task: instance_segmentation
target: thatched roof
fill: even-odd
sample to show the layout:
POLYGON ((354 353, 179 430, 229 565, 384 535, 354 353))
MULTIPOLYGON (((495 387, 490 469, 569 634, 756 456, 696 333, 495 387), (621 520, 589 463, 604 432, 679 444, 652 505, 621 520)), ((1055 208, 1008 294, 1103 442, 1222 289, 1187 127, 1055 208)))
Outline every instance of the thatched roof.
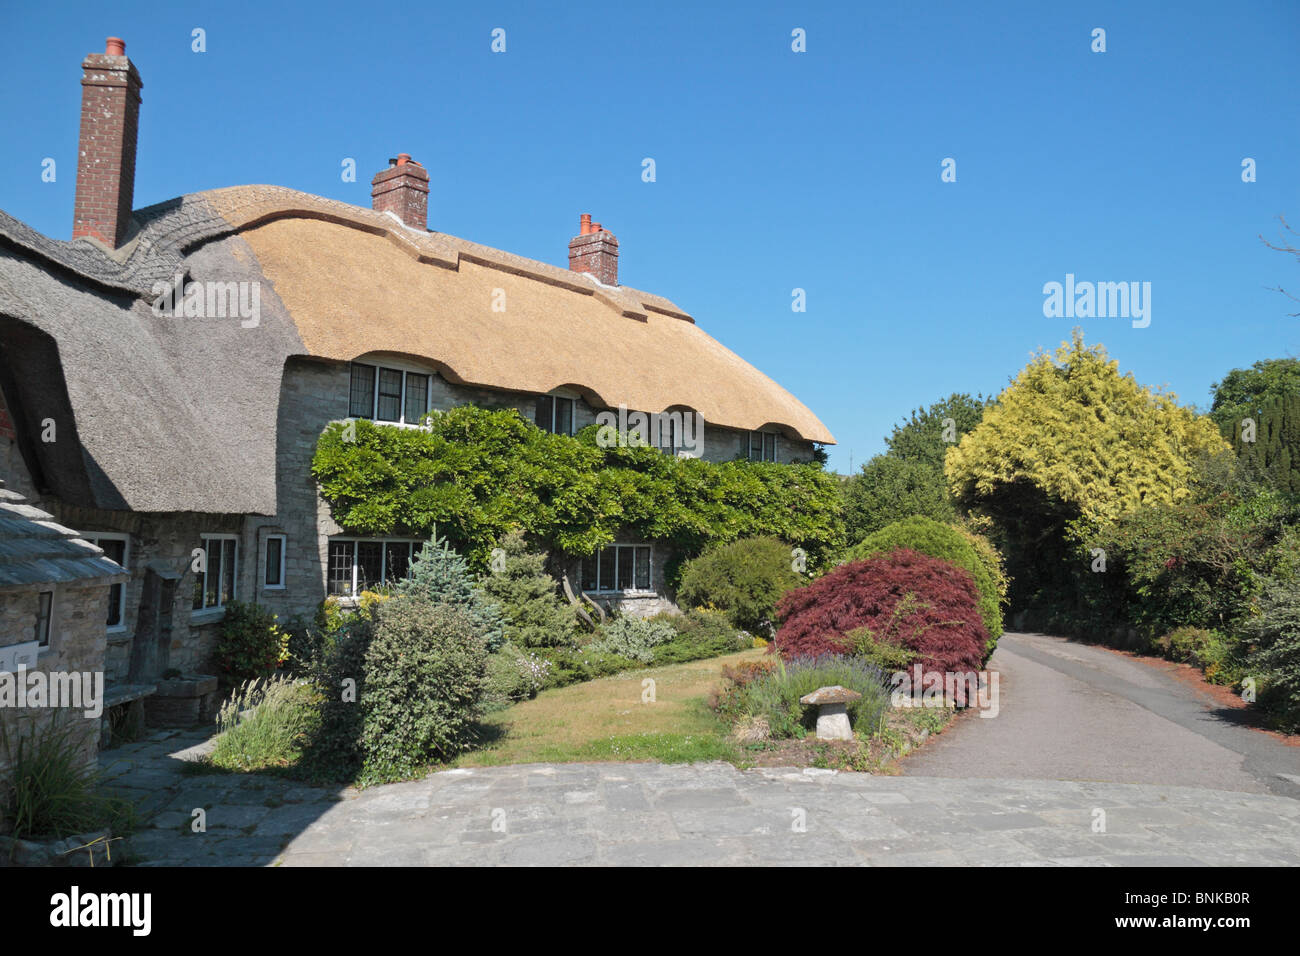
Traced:
POLYGON ((137 232, 113 253, 86 240, 52 240, 0 212, 0 348, 29 360, 18 364, 16 390, 29 404, 60 411, 80 443, 41 451, 59 462, 46 470, 45 483, 66 500, 144 511, 275 512, 275 428, 283 363, 293 355, 347 361, 372 352, 398 353, 430 362, 453 382, 533 393, 574 386, 596 404, 647 411, 693 409, 710 424, 743 429, 776 428, 795 438, 832 443, 827 428, 789 392, 705 334, 688 314, 666 299, 625 287, 603 287, 588 276, 445 235, 413 231, 391 215, 278 187, 248 185, 190 195, 135 212, 137 232), (261 324, 246 330, 239 322, 161 318, 150 313, 154 283, 169 281, 179 272, 197 281, 261 280, 261 324), (505 311, 492 310, 497 289, 504 291, 505 311))
POLYGON ((0 591, 92 580, 97 580, 106 585, 125 582, 129 578, 126 570, 103 554, 102 549, 78 536, 77 532, 55 523, 51 515, 26 503, 22 496, 5 488, 0 482, 0 591))
POLYGON ((313 356, 349 360, 374 350, 403 353, 436 362, 452 381, 520 391, 545 392, 561 385, 576 386, 603 405, 655 412, 683 406, 699 412, 707 422, 743 429, 780 426, 791 436, 819 442, 834 442, 827 428, 794 396, 699 329, 692 317, 669 300, 631 288, 601 286, 588 276, 442 234, 411 230, 390 216, 282 188, 257 186, 217 190, 199 195, 246 239, 313 356), (504 293, 504 312, 492 309, 497 289, 504 293))

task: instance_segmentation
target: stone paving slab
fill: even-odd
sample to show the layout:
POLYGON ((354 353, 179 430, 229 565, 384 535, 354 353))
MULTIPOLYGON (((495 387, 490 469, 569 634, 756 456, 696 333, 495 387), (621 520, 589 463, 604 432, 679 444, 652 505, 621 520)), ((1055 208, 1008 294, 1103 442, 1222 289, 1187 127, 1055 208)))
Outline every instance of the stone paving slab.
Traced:
POLYGON ((730 765, 588 764, 526 765, 440 772, 421 780, 367 789, 314 787, 266 775, 191 774, 181 764, 206 752, 205 734, 195 731, 168 734, 105 754, 100 766, 112 786, 145 802, 148 823, 127 841, 130 856, 138 865, 191 866, 791 865, 956 866, 1300 865, 1300 801, 1277 795, 1158 785, 1035 780, 886 777, 797 768, 736 769, 730 765), (206 832, 194 832, 194 809, 206 811, 206 832), (1104 810, 1105 832, 1093 830, 1104 810))

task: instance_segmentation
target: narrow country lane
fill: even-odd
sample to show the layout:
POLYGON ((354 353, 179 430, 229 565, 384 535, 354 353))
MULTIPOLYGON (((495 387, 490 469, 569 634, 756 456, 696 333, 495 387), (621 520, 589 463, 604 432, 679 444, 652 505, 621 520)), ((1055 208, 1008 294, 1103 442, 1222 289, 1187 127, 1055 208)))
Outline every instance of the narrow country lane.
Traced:
POLYGON ((1273 794, 1300 799, 1300 748, 1238 723, 1240 712, 1222 709, 1206 694, 1147 663, 1101 648, 1044 635, 1005 633, 989 665, 999 673, 999 708, 996 718, 967 716, 903 764, 908 776, 1088 781, 1163 785, 1273 794))

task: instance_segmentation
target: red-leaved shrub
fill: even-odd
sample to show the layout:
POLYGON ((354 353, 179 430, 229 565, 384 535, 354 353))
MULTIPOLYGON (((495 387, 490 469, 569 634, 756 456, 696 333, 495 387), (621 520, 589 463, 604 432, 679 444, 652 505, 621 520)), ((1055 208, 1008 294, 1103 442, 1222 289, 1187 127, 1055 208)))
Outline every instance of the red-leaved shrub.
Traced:
POLYGON ((851 653, 854 649, 848 632, 866 627, 875 641, 902 646, 916 653, 923 672, 957 673, 980 670, 988 636, 978 606, 978 593, 970 573, 946 562, 905 548, 865 560, 846 563, 806 586, 786 593, 778 605, 779 628, 773 647, 785 658, 851 653))

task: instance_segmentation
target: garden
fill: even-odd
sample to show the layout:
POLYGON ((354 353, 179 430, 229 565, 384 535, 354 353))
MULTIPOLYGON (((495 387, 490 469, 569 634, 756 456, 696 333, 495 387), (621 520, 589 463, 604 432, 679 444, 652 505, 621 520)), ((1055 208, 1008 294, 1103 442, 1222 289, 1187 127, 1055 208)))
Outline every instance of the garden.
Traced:
POLYGON ((221 713, 212 769, 281 771, 307 780, 371 784, 410 778, 442 765, 595 759, 728 760, 743 765, 773 761, 879 772, 975 702, 966 682, 928 707, 900 706, 899 675, 981 675, 1010 616, 1015 624, 1160 655, 1198 667, 1209 681, 1231 686, 1278 730, 1300 729, 1300 406, 1300 362, 1279 359, 1227 374, 1204 414, 1119 372, 1118 363, 1077 335, 1054 353, 1037 355, 995 399, 957 394, 911 414, 887 439, 888 450, 843 480, 811 465, 679 460, 648 449, 543 433, 512 413, 466 408, 435 416, 426 430, 331 426, 321 437, 314 469, 324 496, 345 528, 366 533, 439 528, 404 582, 345 607, 329 599, 311 621, 279 622, 255 605, 230 608, 216 659, 232 694, 221 713), (590 619, 562 597, 554 558, 590 553, 627 530, 673 545, 668 581, 681 613, 590 619), (808 695, 826 686, 850 690, 851 740, 819 741, 808 695))

